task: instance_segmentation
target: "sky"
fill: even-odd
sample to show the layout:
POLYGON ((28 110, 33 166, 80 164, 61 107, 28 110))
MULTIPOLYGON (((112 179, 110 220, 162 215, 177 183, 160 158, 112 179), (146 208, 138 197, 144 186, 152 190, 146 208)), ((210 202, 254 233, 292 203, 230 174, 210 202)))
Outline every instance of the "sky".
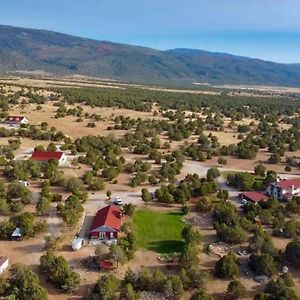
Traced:
POLYGON ((0 4, 0 24, 32 28, 47 29, 90 38, 146 46, 162 50, 176 48, 190 48, 206 50, 216 52, 222 52, 280 62, 289 63, 300 63, 300 0, 12 0, 8 1, 2 0, 0 4))

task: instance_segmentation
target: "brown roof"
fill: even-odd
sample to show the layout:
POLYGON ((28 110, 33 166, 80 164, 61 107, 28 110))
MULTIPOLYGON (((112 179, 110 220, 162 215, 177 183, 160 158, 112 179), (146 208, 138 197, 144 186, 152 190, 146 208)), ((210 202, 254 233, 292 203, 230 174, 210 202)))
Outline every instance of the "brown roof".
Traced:
POLYGON ((109 205, 99 210, 93 220, 90 231, 98 231, 99 227, 106 226, 118 231, 120 230, 121 224, 122 210, 118 207, 114 205, 109 205))
POLYGON ((257 203, 261 201, 267 201, 268 199, 268 197, 262 193, 260 192, 252 191, 248 191, 250 192, 244 192, 242 195, 247 199, 250 201, 257 203))

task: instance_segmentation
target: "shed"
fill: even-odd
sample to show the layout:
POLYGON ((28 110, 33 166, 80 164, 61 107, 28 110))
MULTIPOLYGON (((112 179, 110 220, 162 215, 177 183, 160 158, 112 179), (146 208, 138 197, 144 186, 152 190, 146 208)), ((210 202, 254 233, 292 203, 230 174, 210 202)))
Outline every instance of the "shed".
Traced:
POLYGON ((73 251, 77 251, 83 247, 84 245, 84 239, 80 238, 75 238, 72 242, 72 249, 73 251))
POLYGON ((15 228, 15 229, 12 234, 11 237, 12 240, 21 240, 22 236, 22 232, 20 228, 15 228))
POLYGON ((9 259, 7 257, 1 256, 0 257, 0 274, 2 273, 8 268, 9 264, 9 259))

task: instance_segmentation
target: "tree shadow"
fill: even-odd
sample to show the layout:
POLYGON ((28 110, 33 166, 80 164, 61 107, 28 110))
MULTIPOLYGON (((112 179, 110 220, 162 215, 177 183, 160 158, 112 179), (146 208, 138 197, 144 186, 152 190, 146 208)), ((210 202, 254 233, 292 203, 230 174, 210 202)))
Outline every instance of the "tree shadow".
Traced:
POLYGON ((173 253, 175 252, 180 253, 183 251, 184 243, 183 241, 173 240, 166 240, 162 241, 152 241, 148 247, 148 251, 149 250, 159 253, 173 253))

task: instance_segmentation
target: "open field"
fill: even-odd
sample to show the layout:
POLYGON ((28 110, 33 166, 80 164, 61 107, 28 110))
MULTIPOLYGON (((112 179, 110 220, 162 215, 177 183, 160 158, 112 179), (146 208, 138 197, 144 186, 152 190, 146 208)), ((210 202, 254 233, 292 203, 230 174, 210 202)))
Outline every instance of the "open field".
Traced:
POLYGON ((134 226, 137 236, 137 242, 138 246, 144 249, 162 253, 182 252, 182 247, 183 245, 181 235, 181 230, 183 229, 184 225, 181 219, 182 215, 181 213, 171 212, 161 212, 155 211, 148 209, 141 209, 136 212, 133 219, 134 226))

